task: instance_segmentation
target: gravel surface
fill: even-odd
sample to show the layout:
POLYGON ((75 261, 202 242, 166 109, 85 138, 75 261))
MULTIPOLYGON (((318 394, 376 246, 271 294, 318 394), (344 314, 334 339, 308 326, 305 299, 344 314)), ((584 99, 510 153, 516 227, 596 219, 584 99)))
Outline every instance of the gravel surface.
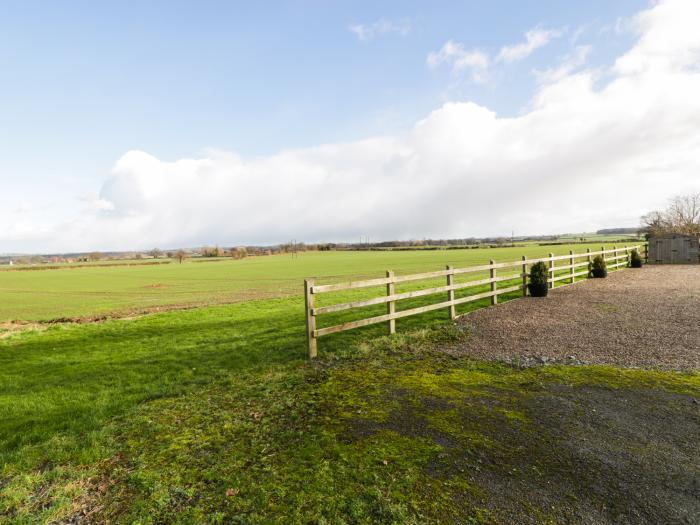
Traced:
POLYGON ((530 298, 514 300, 494 307, 475 311, 462 317, 458 322, 468 325, 473 332, 467 343, 450 351, 470 355, 476 358, 503 360, 527 365, 536 363, 607 364, 630 367, 674 369, 700 369, 700 265, 677 265, 673 266, 646 266, 641 269, 628 269, 611 273, 607 279, 593 279, 552 290, 547 298, 530 298))

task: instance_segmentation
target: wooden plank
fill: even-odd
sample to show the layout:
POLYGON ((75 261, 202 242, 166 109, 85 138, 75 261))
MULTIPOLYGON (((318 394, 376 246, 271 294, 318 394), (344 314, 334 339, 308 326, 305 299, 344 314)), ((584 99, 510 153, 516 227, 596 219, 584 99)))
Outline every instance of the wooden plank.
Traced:
MULTIPOLYGON (((572 274, 568 273, 555 277, 549 281, 550 282, 557 282, 563 280, 570 280, 572 276, 572 274)), ((568 284, 574 284, 570 282, 569 282, 568 284)), ((574 274, 577 275, 579 274, 574 274)))
MULTIPOLYGON (((567 273, 559 276, 553 277, 555 278, 549 280, 549 282, 556 282, 564 280, 570 280, 572 276, 572 274, 567 273)), ((575 272, 573 275, 574 276, 588 275, 588 271, 585 271, 581 272, 575 272)), ((574 284, 570 282, 566 284, 574 284)))
MULTIPOLYGON (((447 286, 443 286, 400 293, 390 296, 381 296, 373 298, 345 303, 340 303, 327 306, 317 307, 312 310, 315 315, 327 313, 332 313, 357 308, 387 303, 387 302, 420 297, 446 292, 453 290, 458 290, 492 283, 491 277, 485 279, 468 281, 451 285, 451 288, 447 286)), ((521 277, 521 273, 498 277, 497 282, 503 281, 513 280, 521 277)))
MULTIPOLYGON (((394 282, 393 284, 394 272, 392 271, 387 271, 386 274, 387 279, 391 279, 393 281, 386 284, 386 294, 388 298, 394 295, 394 282)), ((396 330, 395 324, 396 324, 395 319, 389 319, 387 324, 388 330, 390 335, 395 334, 396 330)), ((395 301, 391 300, 387 300, 387 314, 391 315, 391 314, 395 313, 395 301)))
POLYGON ((570 270, 573 267, 570 265, 566 265, 562 266, 556 266, 556 271, 570 270))
POLYGON ((389 280, 385 278, 374 279, 361 281, 356 281, 340 283, 324 285, 316 285, 311 287, 311 293, 314 294, 336 291, 340 291, 359 288, 375 286, 380 286, 388 284, 389 280))
POLYGON ((527 277, 528 279, 527 270, 527 258, 524 254, 522 257, 522 279, 523 297, 526 297, 527 295, 528 290, 527 285, 527 277))
MULTIPOLYGON (((512 280, 519 279, 523 276, 523 274, 519 272, 519 273, 497 276, 493 281, 497 283, 500 282, 508 281, 512 280)), ((491 281, 490 277, 489 279, 486 279, 486 281, 491 281)))
MULTIPOLYGON (((494 293, 489 291, 478 294, 443 302, 407 310, 400 311, 390 315, 389 314, 348 322, 342 324, 314 330, 314 334, 317 338, 326 335, 388 321, 390 318, 397 319, 448 307, 452 303, 455 305, 461 304, 489 297, 494 293)), ((497 290, 497 294, 509 293, 520 290, 520 285, 497 290)))
POLYGON ((312 359, 316 357, 317 353, 317 344, 315 332, 316 327, 315 320, 315 316, 313 312, 314 300, 311 290, 313 286, 314 280, 312 279, 306 279, 304 282, 306 318, 306 328, 308 351, 309 358, 312 359))
POLYGON ((447 276, 448 298, 448 302, 450 302, 448 309, 448 313, 450 320, 454 320, 456 317, 456 308, 453 303, 455 298, 455 294, 453 286, 454 284, 454 275, 452 266, 447 265, 446 269, 451 272, 447 276))
POLYGON ((491 305, 496 305, 498 301, 497 296, 498 296, 497 291, 496 273, 495 262, 494 260, 490 260, 490 264, 491 266, 490 270, 491 286, 491 293, 492 291, 491 300, 491 305))

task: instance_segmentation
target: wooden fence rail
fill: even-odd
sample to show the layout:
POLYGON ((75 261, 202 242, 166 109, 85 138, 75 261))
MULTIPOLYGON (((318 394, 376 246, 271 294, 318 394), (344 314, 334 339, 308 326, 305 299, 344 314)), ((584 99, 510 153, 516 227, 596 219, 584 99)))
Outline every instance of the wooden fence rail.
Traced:
POLYGON ((407 275, 395 276, 393 271, 386 271, 386 277, 359 281, 321 285, 316 285, 313 279, 305 279, 306 326, 309 357, 314 358, 317 353, 317 339, 323 336, 365 326, 386 322, 389 334, 395 333, 397 319, 446 308, 450 319, 456 319, 456 306, 489 297, 492 305, 497 304, 499 295, 521 291, 523 296, 527 296, 528 266, 537 262, 548 264, 549 274, 548 282, 551 289, 558 281, 569 281, 563 284, 575 284, 576 277, 589 276, 589 266, 594 256, 601 255, 611 270, 629 265, 631 250, 637 249, 646 260, 648 245, 642 244, 633 246, 600 250, 593 252, 589 249, 583 254, 570 251, 568 255, 555 256, 551 253, 546 258, 528 259, 523 255, 520 261, 498 263, 492 260, 486 265, 457 268, 448 266, 443 270, 407 275), (371 317, 322 328, 316 328, 316 316, 332 313, 386 303, 386 314, 371 317), (313 298, 317 294, 380 286, 386 286, 386 295, 361 300, 316 307, 313 298), (447 300, 428 305, 397 311, 396 306, 397 301, 432 295, 446 293, 447 300), (431 288, 395 293, 396 284, 432 279, 446 277, 446 285, 431 288), (455 291, 490 284, 490 291, 473 294, 455 299, 455 291), (454 276, 489 271, 489 278, 454 283, 454 276), (519 280, 519 284, 500 288, 497 283, 519 280), (517 268, 517 273, 503 274, 497 270, 517 268), (564 265, 556 264, 564 260, 564 265), (565 270, 569 272, 556 275, 565 270))

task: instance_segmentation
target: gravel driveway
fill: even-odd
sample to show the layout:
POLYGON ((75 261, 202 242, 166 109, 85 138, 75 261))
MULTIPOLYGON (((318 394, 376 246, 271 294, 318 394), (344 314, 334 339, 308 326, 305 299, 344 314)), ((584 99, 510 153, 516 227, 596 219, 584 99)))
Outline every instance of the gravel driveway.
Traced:
POLYGON ((678 265, 674 266, 646 266, 642 269, 628 269, 611 273, 607 279, 593 279, 552 290, 547 298, 530 298, 514 300, 497 306, 471 312, 457 321, 471 326, 472 336, 466 344, 451 351, 468 354, 481 359, 494 359, 527 364, 537 362, 592 363, 647 368, 682 369, 700 369, 700 265, 678 265))

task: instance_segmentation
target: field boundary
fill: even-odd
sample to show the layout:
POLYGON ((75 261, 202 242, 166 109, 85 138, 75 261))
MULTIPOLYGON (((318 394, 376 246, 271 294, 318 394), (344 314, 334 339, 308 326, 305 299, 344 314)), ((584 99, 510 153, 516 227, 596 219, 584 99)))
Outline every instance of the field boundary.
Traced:
POLYGON ((371 325, 386 322, 389 335, 395 333, 397 319, 446 308, 451 320, 456 318, 456 305, 487 298, 491 298, 491 305, 497 305, 499 295, 521 291, 523 296, 527 296, 528 266, 538 262, 547 262, 549 275, 548 279, 549 287, 553 288, 557 283, 574 285, 577 277, 589 277, 589 266, 594 256, 601 255, 606 262, 609 269, 621 269, 629 265, 631 250, 638 249, 646 260, 648 253, 648 245, 644 243, 631 246, 593 251, 587 249, 585 253, 575 253, 571 249, 568 255, 555 256, 552 252, 544 258, 529 259, 523 255, 520 261, 498 262, 490 260, 489 264, 459 268, 448 266, 443 270, 397 276, 390 269, 385 273, 387 277, 316 286, 314 279, 305 279, 304 286, 307 343, 309 359, 317 356, 317 339, 323 336, 371 325), (316 319, 318 315, 355 309, 380 304, 387 304, 387 314, 347 322, 323 328, 316 328, 316 319), (380 286, 386 286, 386 294, 372 298, 318 307, 315 306, 314 296, 319 294, 380 286), (396 312, 396 301, 434 295, 446 292, 448 300, 396 312), (395 294, 395 284, 432 279, 446 277, 446 285, 395 294), (490 284, 490 291, 473 294, 455 299, 455 291, 490 284), (455 283, 454 276, 489 271, 489 278, 455 283), (517 267, 517 272, 501 275, 498 270, 517 267), (498 282, 511 282, 509 286, 498 288, 498 282), (565 261, 565 265, 557 265, 557 261, 565 261), (517 286, 511 283, 519 280, 517 286))

